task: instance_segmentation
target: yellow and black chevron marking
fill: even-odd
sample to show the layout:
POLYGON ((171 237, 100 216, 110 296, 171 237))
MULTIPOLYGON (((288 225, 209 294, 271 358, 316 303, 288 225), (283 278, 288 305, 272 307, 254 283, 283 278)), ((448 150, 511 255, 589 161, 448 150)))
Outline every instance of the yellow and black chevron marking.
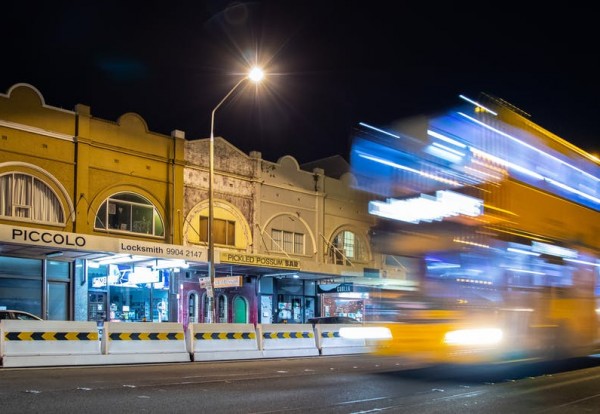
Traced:
POLYGON ((91 340, 98 341, 98 332, 18 332, 5 332, 5 340, 12 341, 84 341, 91 340))
POLYGON ((112 333, 108 336, 110 340, 184 340, 184 332, 168 333, 148 333, 144 332, 140 333, 112 333))
POLYGON ((200 340, 219 340, 242 339, 255 339, 256 337, 255 333, 251 332, 243 333, 219 332, 196 332, 195 335, 195 339, 200 340))
POLYGON ((321 335, 324 338, 339 338, 340 336, 339 331, 332 331, 330 332, 322 332, 321 335))
POLYGON ((313 338, 314 334, 311 332, 266 332, 262 334, 264 339, 283 339, 304 338, 313 338))

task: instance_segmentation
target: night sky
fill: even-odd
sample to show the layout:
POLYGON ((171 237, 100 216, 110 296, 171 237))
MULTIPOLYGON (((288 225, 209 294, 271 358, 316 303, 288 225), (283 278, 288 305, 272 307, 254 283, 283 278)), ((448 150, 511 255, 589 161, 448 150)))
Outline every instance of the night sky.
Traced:
POLYGON ((73 110, 77 102, 91 106, 93 116, 114 121, 127 112, 139 113, 152 131, 168 134, 175 129, 184 130, 188 139, 209 137, 211 111, 243 75, 248 64, 263 63, 269 77, 258 88, 245 82, 215 113, 215 136, 222 136, 245 152, 260 151, 267 160, 275 161, 283 155, 292 155, 301 163, 338 154, 347 158, 352 128, 360 121, 382 127, 409 116, 436 113, 459 103, 458 94, 476 98, 481 91, 499 97, 531 115, 531 121, 584 149, 598 154, 600 141, 596 123, 600 114, 600 51, 596 11, 573 2, 561 3, 561 7, 525 8, 524 2, 439 2, 377 1, 168 1, 3 1, 0 7, 2 25, 0 79, 0 93, 5 93, 14 83, 25 82, 37 87, 49 105, 73 110))

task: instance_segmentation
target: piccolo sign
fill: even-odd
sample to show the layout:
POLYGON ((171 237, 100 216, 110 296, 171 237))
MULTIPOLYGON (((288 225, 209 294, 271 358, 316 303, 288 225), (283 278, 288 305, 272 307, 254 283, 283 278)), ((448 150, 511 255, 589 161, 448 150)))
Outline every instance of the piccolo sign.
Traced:
POLYGON ((3 242, 46 247, 59 250, 69 250, 126 254, 173 259, 180 259, 188 261, 206 261, 206 249, 202 247, 175 245, 101 236, 55 231, 44 229, 4 225, 0 225, 0 237, 3 242))

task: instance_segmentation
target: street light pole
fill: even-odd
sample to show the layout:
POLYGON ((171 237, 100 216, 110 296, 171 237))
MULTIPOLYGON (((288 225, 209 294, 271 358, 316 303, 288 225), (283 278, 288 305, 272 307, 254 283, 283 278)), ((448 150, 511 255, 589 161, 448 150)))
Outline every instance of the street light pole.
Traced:
POLYGON ((209 189, 208 202, 209 206, 208 219, 208 260, 210 284, 207 288, 207 295, 210 303, 211 323, 216 323, 217 315, 214 293, 215 272, 214 255, 214 124, 215 114, 217 110, 245 80, 251 80, 256 83, 260 82, 264 76, 262 70, 258 68, 253 68, 249 74, 236 83, 233 87, 217 105, 212 111, 211 116, 211 122, 209 146, 209 189))

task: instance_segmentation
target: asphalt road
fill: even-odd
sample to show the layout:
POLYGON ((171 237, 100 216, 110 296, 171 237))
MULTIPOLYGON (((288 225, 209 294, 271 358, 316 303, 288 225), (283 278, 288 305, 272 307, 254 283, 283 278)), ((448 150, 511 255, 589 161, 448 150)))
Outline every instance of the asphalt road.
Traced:
POLYGON ((373 413, 377 412, 402 413, 600 413, 600 359, 589 358, 557 363, 465 368, 452 366, 419 367, 409 361, 365 355, 298 358, 264 360, 120 366, 36 368, 0 368, 0 413, 209 413, 373 413))

